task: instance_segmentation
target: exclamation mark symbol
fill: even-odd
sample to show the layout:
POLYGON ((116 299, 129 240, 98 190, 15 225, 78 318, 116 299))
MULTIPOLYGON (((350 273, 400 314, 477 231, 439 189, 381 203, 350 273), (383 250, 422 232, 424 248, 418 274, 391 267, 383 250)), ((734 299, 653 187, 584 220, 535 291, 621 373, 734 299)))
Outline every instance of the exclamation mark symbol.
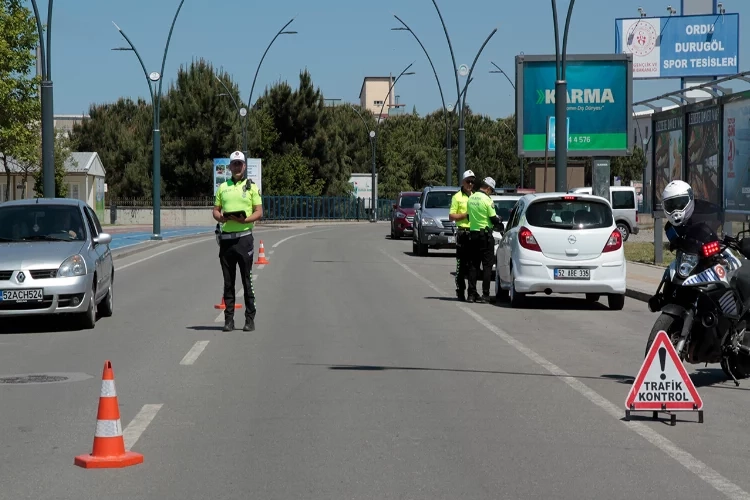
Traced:
POLYGON ((660 361, 661 370, 662 372, 660 376, 661 380, 665 380, 666 376, 664 372, 665 371, 665 367, 666 357, 667 352, 665 347, 660 347, 658 353, 660 361))

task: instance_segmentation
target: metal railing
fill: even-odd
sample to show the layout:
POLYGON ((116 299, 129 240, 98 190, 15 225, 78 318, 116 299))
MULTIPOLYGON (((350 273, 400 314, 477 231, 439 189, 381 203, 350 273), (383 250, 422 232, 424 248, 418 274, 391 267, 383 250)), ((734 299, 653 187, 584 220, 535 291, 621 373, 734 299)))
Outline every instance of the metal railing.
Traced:
MULTIPOLYGON (((371 220, 370 199, 348 197, 309 196, 263 196, 264 220, 371 220)), ((189 198, 177 197, 165 197, 161 199, 161 208, 193 209, 206 208, 214 206, 214 197, 205 196, 189 198)), ((141 208, 148 209, 153 206, 152 198, 148 197, 130 198, 112 198, 107 200, 107 209, 136 209, 141 208)), ((377 203, 377 220, 389 220, 395 200, 385 199, 379 199, 377 203)))

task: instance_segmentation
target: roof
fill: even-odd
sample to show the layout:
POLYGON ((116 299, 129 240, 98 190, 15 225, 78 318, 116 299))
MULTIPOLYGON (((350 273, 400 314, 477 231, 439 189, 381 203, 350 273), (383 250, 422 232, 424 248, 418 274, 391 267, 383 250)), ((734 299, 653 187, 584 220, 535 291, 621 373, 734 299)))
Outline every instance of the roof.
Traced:
POLYGON ((567 196, 573 196, 580 199, 585 200, 589 200, 604 201, 609 204, 608 200, 604 198, 590 194, 576 193, 554 192, 549 192, 545 193, 530 193, 523 196, 523 199, 530 201, 535 200, 556 199, 561 198, 567 196))
POLYGON ((83 206, 87 205, 85 201, 77 199, 67 198, 29 198, 27 199, 13 200, 2 203, 0 205, 4 207, 8 206, 31 205, 54 205, 77 206, 83 206))
POLYGON ((439 191, 457 191, 461 188, 457 186, 427 186, 422 190, 439 191))
MULTIPOLYGON (((65 169, 67 173, 74 174, 86 174, 101 177, 105 177, 105 172, 98 153, 94 152, 73 152, 65 163, 65 169)), ((10 172, 19 174, 24 172, 24 169, 17 160, 9 156, 8 159, 8 168, 10 172)), ((1 160, 4 154, 0 153, 0 165, 2 164, 1 160)), ((4 168, 0 167, 0 174, 4 173, 4 168)))
POLYGON ((361 100, 362 95, 364 92, 365 85, 367 81, 380 80, 386 80, 390 82, 393 78, 392 76, 381 76, 377 77, 373 76, 368 76, 370 77, 364 77, 359 96, 361 100))

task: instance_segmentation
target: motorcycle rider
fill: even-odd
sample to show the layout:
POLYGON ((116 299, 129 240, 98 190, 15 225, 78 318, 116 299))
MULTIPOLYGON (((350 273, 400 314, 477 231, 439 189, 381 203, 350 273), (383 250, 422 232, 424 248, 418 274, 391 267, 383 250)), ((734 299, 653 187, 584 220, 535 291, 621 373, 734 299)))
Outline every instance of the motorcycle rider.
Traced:
POLYGON ((679 243, 679 240, 687 235, 687 230, 692 224, 692 217, 695 206, 695 201, 692 187, 687 182, 680 180, 672 180, 664 189, 662 195, 662 204, 664 213, 667 219, 664 230, 669 242, 669 250, 673 251, 679 243))

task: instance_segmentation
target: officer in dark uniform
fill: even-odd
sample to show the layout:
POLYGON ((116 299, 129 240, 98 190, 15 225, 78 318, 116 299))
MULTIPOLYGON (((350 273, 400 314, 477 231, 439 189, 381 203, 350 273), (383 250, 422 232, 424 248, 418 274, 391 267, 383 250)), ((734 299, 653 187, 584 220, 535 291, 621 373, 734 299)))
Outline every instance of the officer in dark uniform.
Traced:
POLYGON ((263 217, 262 201, 257 185, 250 179, 245 178, 246 164, 245 154, 236 150, 230 156, 230 168, 232 178, 221 184, 216 193, 213 217, 221 226, 217 237, 219 245, 219 257, 223 275, 224 286, 223 294, 225 306, 225 323, 223 331, 227 332, 234 330, 236 270, 239 266, 244 293, 246 322, 243 331, 255 331, 254 319, 256 314, 255 299, 252 281, 252 267, 254 251, 254 240, 252 232, 255 222, 263 217))
POLYGON ((494 258, 494 245, 493 228, 497 231, 502 232, 502 219, 496 213, 494 204, 489 195, 495 192, 495 180, 487 176, 482 182, 478 190, 470 196, 467 206, 470 225, 469 239, 471 262, 469 273, 468 296, 468 302, 487 303, 490 299, 490 288, 493 262, 494 258), (483 293, 482 298, 477 294, 476 286, 480 265, 483 271, 483 279, 482 283, 483 293))

